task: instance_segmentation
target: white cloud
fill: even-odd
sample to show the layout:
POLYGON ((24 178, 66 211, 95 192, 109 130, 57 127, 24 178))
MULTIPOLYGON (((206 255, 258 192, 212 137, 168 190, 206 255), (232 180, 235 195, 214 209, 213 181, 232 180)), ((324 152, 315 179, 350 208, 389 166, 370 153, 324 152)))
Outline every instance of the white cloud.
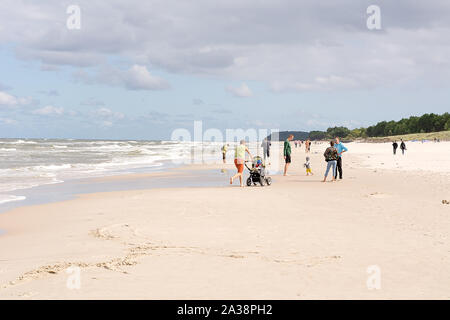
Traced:
POLYGON ((0 15, 0 30, 9 30, 0 34, 0 44, 13 43, 19 58, 42 61, 44 69, 62 65, 81 67, 105 66, 109 56, 119 57, 134 66, 129 70, 113 73, 111 79, 102 79, 103 83, 123 85, 132 90, 155 90, 168 87, 167 83, 151 74, 145 66, 177 73, 214 76, 235 80, 242 79, 265 81, 280 91, 352 88, 369 88, 420 81, 448 82, 450 75, 450 41, 448 35, 450 31, 450 6, 448 0, 413 1, 409 0, 385 1, 381 5, 382 31, 369 31, 366 26, 366 10, 369 3, 364 1, 342 0, 318 3, 314 0, 270 0, 266 1, 252 0, 199 0, 192 2, 170 0, 162 1, 147 1, 129 0, 125 7, 121 1, 79 0, 83 21, 81 30, 73 33, 65 27, 65 4, 48 1, 3 0, 0 15), (332 77, 346 79, 336 82, 332 77))
POLYGON ((248 87, 246 83, 241 83, 243 84, 239 87, 235 88, 231 86, 229 86, 225 89, 232 94, 237 97, 251 97, 253 94, 249 87, 248 87))
POLYGON ((32 113, 34 114, 41 115, 61 115, 64 113, 64 109, 61 107, 57 107, 49 105, 42 108, 34 110, 32 113))
POLYGON ((49 96, 58 96, 60 95, 58 91, 59 90, 52 89, 50 90, 42 90, 38 91, 38 93, 49 96))
POLYGON ((99 125, 100 124, 103 127, 108 128, 112 126, 113 126, 114 123, 112 121, 108 121, 106 120, 104 121, 100 121, 99 125))
POLYGON ((319 76, 309 82, 303 82, 285 83, 275 82, 271 84, 271 88, 274 92, 293 91, 310 91, 321 90, 344 89, 351 89, 358 88, 359 84, 358 80, 347 78, 342 77, 334 75, 330 75, 326 76, 319 76))
POLYGON ((167 89, 169 86, 167 82, 163 79, 152 75, 150 73, 146 67, 141 65, 133 65, 123 76, 123 80, 126 87, 132 90, 156 90, 167 89))
POLYGON ((89 115, 90 119, 102 127, 107 128, 112 127, 117 121, 124 120, 126 116, 122 113, 113 111, 108 108, 103 107, 92 111, 89 115))
POLYGON ((32 100, 29 98, 22 98, 11 95, 5 92, 0 91, 0 106, 15 107, 17 106, 29 104, 32 100))
POLYGON ((81 102, 80 105, 87 106, 103 106, 106 104, 101 100, 97 99, 93 97, 88 98, 88 99, 81 102))
POLYGON ((136 64, 128 69, 124 70, 109 66, 103 66, 95 73, 93 75, 84 70, 79 70, 74 74, 75 78, 87 84, 100 83, 115 86, 122 86, 130 90, 164 90, 170 88, 170 86, 167 81, 150 73, 146 66, 136 64))
POLYGON ((95 110, 93 113, 94 116, 105 119, 122 119, 125 117, 124 114, 123 114, 119 112, 115 112, 107 108, 103 108, 105 107, 95 110))
POLYGON ((13 125, 19 123, 16 120, 8 118, 0 118, 0 122, 7 125, 13 125))

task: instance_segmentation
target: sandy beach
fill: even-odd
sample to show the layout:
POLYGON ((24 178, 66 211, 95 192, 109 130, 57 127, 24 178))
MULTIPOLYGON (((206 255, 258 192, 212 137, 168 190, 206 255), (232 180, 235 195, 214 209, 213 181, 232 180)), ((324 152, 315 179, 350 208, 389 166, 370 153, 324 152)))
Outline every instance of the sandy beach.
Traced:
MULTIPOLYGON (((351 143, 347 145, 349 152, 344 155, 344 177, 343 181, 322 183, 325 164, 322 155, 326 144, 313 144, 310 155, 314 176, 306 177, 303 165, 305 158, 304 148, 293 148, 292 163, 288 178, 274 174, 272 187, 240 187, 229 186, 227 177, 236 170, 232 164, 209 164, 207 170, 227 170, 221 185, 209 187, 172 187, 86 194, 67 201, 22 207, 0 214, 0 228, 6 232, 0 236, 0 299, 450 299, 450 206, 441 200, 450 200, 450 142, 408 143, 407 155, 393 157, 390 144, 351 143), (372 270, 379 270, 379 286, 375 288, 368 285, 372 270), (75 287, 70 285, 79 271, 75 287)), ((132 179, 153 179, 154 175, 172 177, 188 171, 190 176, 204 166, 197 165, 169 170, 165 173, 135 174, 132 179)), ((125 178, 116 176, 104 179, 113 180, 125 178)))

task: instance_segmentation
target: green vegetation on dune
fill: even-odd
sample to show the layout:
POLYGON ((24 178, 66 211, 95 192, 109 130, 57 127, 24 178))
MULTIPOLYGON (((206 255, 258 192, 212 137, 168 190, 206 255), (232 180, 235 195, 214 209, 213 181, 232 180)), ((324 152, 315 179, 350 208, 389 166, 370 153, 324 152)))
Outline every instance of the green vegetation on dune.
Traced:
POLYGON ((345 127, 340 127, 328 128, 327 131, 311 131, 309 137, 313 140, 318 140, 329 139, 335 137, 341 137, 347 140, 364 139, 375 141, 384 140, 391 140, 403 138, 409 140, 435 139, 446 140, 450 140, 450 113, 445 113, 441 115, 431 113, 425 114, 419 117, 414 116, 396 121, 384 121, 380 122, 375 125, 364 128, 358 128, 351 130, 345 127))
MULTIPOLYGON (((313 131, 309 132, 297 131, 285 131, 279 132, 279 140, 283 142, 290 134, 294 134, 294 139, 305 140, 308 138, 312 140, 327 140, 336 137, 340 137, 345 140, 355 140, 362 139, 370 141, 388 141, 404 139, 405 140, 428 140, 433 139, 446 140, 450 140, 450 115, 448 112, 441 115, 431 113, 422 115, 421 117, 413 116, 396 121, 385 121, 379 122, 375 125, 364 128, 356 128, 352 130, 342 126, 338 127, 331 127, 324 131, 313 131)), ((271 139, 270 135, 268 138, 271 139)))
POLYGON ((390 136, 382 137, 376 137, 366 138, 365 140, 374 142, 393 141, 397 141, 401 139, 406 140, 404 141, 419 140, 431 140, 438 139, 442 141, 450 141, 450 130, 446 130, 448 131, 433 132, 429 133, 417 133, 401 135, 390 136))
POLYGON ((450 130, 450 113, 445 113, 441 115, 431 113, 429 114, 425 114, 419 117, 414 116, 402 119, 399 121, 390 121, 388 122, 384 121, 380 122, 373 126, 368 127, 365 134, 369 137, 377 137, 399 135, 418 133, 426 133, 450 130))

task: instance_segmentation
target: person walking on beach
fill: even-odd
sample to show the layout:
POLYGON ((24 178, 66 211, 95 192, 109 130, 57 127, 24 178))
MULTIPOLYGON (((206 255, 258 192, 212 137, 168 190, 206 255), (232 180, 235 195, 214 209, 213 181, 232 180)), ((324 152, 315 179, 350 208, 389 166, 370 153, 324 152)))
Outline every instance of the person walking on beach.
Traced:
POLYGON ((284 172, 284 176, 287 176, 287 170, 291 161, 291 146, 290 141, 292 141, 293 137, 292 133, 284 142, 284 151, 283 151, 285 162, 284 172))
POLYGON ((395 140, 392 145, 393 147, 393 154, 396 155, 396 151, 398 147, 398 144, 395 140))
POLYGON ((402 139, 401 140, 400 148, 402 152, 402 156, 403 155, 405 154, 405 150, 407 150, 406 147, 406 145, 402 139))
POLYGON ((338 153, 337 164, 337 169, 335 172, 334 178, 337 179, 338 171, 339 173, 339 179, 342 179, 343 174, 342 165, 342 154, 349 150, 340 142, 340 138, 338 137, 335 138, 335 143, 334 147, 335 147, 338 153))
POLYGON ((306 169, 306 175, 309 176, 309 174, 314 175, 312 172, 311 167, 310 161, 310 157, 306 157, 306 163, 305 161, 304 166, 306 169))
POLYGON ((263 138, 265 139, 263 140, 261 146, 263 150, 263 154, 264 160, 265 160, 270 157, 270 152, 271 142, 267 138, 263 138))
POLYGON ((309 153, 310 151, 310 145, 311 143, 309 139, 308 138, 305 142, 305 153, 309 153))
POLYGON ((239 145, 235 148, 235 157, 234 162, 237 169, 237 174, 230 178, 230 184, 233 184, 233 180, 238 177, 239 177, 241 187, 244 187, 243 180, 243 173, 245 158, 246 151, 249 155, 252 160, 253 158, 249 150, 245 144, 245 140, 241 140, 239 145))
POLYGON ((334 141, 330 141, 330 147, 327 148, 324 153, 325 161, 327 162, 327 166, 323 181, 325 183, 330 169, 332 169, 332 174, 331 172, 332 180, 332 181, 336 181, 335 175, 336 169, 337 160, 338 156, 338 152, 334 146, 334 141))
POLYGON ((223 162, 225 165, 226 161, 226 155, 229 145, 230 144, 224 144, 221 149, 223 157, 223 162))

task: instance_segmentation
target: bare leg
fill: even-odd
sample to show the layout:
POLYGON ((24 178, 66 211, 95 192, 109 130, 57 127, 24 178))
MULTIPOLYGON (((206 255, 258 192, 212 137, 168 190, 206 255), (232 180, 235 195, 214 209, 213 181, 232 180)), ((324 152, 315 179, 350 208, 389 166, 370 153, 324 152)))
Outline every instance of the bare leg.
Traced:
POLYGON ((285 163, 284 172, 284 176, 287 176, 287 171, 289 164, 290 163, 285 163))
POLYGON ((230 184, 232 184, 235 178, 239 177, 240 181, 240 185, 242 186, 243 185, 242 182, 242 175, 244 174, 240 173, 235 174, 233 177, 230 178, 230 184))

